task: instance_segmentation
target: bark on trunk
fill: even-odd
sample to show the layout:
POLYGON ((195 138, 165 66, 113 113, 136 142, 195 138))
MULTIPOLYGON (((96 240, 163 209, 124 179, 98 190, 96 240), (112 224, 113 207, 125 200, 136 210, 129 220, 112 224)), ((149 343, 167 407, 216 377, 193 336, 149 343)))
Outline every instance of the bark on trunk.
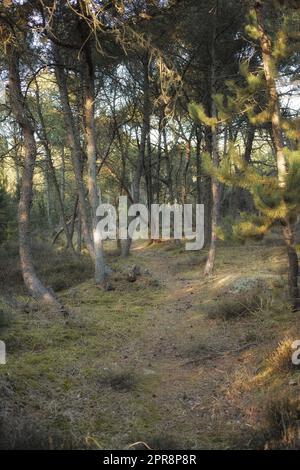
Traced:
MULTIPOLYGON (((208 276, 212 274, 214 267, 216 252, 217 232, 217 228, 219 219, 220 205, 220 188, 218 180, 212 175, 211 182, 212 211, 211 218, 211 233, 210 246, 204 272, 205 275, 208 276)), ((218 166, 219 156, 218 158, 217 137, 217 131, 213 129, 212 134, 212 159, 214 166, 218 166)))
POLYGON ((184 168, 183 173, 182 197, 182 203, 185 204, 187 203, 188 193, 189 189, 188 184, 188 171, 190 166, 191 154, 191 149, 192 131, 191 133, 188 142, 186 143, 185 160, 184 168))
POLYGON ((92 240, 90 235, 88 219, 88 214, 85 197, 85 189, 82 176, 82 169, 81 160, 82 154, 81 150, 80 139, 69 102, 66 77, 61 61, 60 53, 58 48, 55 44, 53 47, 53 52, 56 63, 55 72, 59 90, 64 119, 67 131, 69 144, 71 149, 72 159, 78 194, 79 200, 79 208, 83 235, 87 248, 92 259, 94 259, 94 249, 92 240))
POLYGON ((274 74, 274 70, 272 62, 272 47, 270 39, 265 29, 264 22, 264 18, 262 10, 263 6, 261 1, 256 1, 255 7, 258 25, 260 33, 260 46, 262 51, 262 55, 265 78, 266 78, 271 114, 272 130, 277 162, 278 176, 279 186, 284 187, 285 183, 286 169, 286 163, 284 153, 284 145, 281 124, 281 116, 279 100, 274 74))
POLYGON ((103 242, 97 231, 97 227, 98 219, 96 214, 100 199, 97 184, 97 155, 94 116, 95 108, 94 104, 95 100, 94 85, 94 72, 90 46, 90 42, 86 40, 83 50, 83 78, 84 100, 83 106, 84 124, 84 130, 86 145, 86 149, 88 169, 88 186, 89 200, 92 216, 93 240, 94 250, 95 272, 95 282, 103 284, 107 276, 103 247, 103 242))
MULTIPOLYGON (((232 190, 230 202, 231 213, 233 217, 237 217, 240 213, 246 210, 253 210, 254 208, 252 199, 251 195, 249 191, 243 188, 238 187, 232 190)), ((255 134, 255 127, 248 121, 247 129, 247 133, 245 147, 245 151, 243 156, 244 160, 247 164, 250 164, 253 145, 255 134)))
POLYGON ((167 183, 169 194, 169 200, 170 204, 173 204, 175 199, 174 195, 173 184, 173 170, 171 160, 171 158, 168 146, 166 130, 166 125, 164 125, 163 130, 163 135, 164 153, 166 165, 167 175, 167 183))
POLYGON ((149 78, 148 68, 149 62, 149 57, 148 53, 144 56, 143 65, 143 119, 141 133, 141 139, 140 144, 139 155, 136 169, 135 174, 133 180, 133 203, 140 203, 140 183, 142 175, 145 162, 146 147, 149 135, 150 129, 150 104, 149 85, 150 87, 149 78))
POLYGON ((63 229, 66 237, 67 243, 67 247, 74 251, 73 243, 72 242, 72 238, 70 235, 67 223, 64 205, 62 192, 56 177, 55 169, 53 164, 51 151, 50 147, 43 115, 40 104, 39 86, 36 80, 36 93, 37 109, 41 127, 41 133, 40 138, 43 144, 45 152, 47 165, 47 169, 50 173, 51 177, 57 196, 60 210, 63 229))
POLYGON ((197 204, 201 204, 202 199, 201 190, 201 141, 202 139, 201 128, 197 127, 196 130, 196 182, 196 202, 197 204))
MULTIPOLYGON (((286 183, 286 173, 287 171, 284 153, 284 146, 283 135, 281 125, 281 117, 280 104, 275 79, 274 71, 272 62, 272 48, 271 41, 265 29, 262 1, 256 1, 255 7, 258 25, 260 33, 260 43, 262 54, 264 70, 270 102, 271 112, 271 119, 273 139, 273 143, 277 162, 278 178, 279 187, 284 188, 286 183)), ((288 257, 289 269, 289 292, 292 304, 294 309, 300 309, 298 282, 298 256, 295 248, 294 231, 294 225, 288 217, 284 222, 283 235, 286 244, 288 257)))
POLYGON ((157 152, 156 173, 156 203, 159 204, 160 200, 160 173, 161 167, 162 147, 162 128, 164 124, 162 115, 159 119, 158 132, 158 139, 157 152))
POLYGON ((23 170, 18 211, 19 241, 19 247, 21 267, 24 282, 31 295, 39 300, 52 305, 57 309, 66 313, 61 305, 52 293, 43 285, 36 272, 33 263, 31 250, 30 233, 30 212, 32 203, 33 191, 33 177, 37 152, 33 125, 32 125, 22 92, 19 71, 19 59, 16 51, 12 45, 8 50, 9 85, 10 101, 12 111, 17 122, 22 130, 24 141, 24 166, 23 170))
POLYGON ((295 246, 295 239, 294 228, 292 224, 288 223, 283 230, 283 234, 286 245, 289 265, 288 283, 289 289, 289 295, 291 303, 294 309, 298 310, 300 306, 299 290, 298 285, 298 273, 299 269, 298 264, 298 257, 297 252, 295 246))
MULTIPOLYGON (((204 272, 207 277, 212 274, 214 266, 216 252, 217 232, 217 227, 219 218, 220 204, 220 188, 219 183, 216 177, 212 175, 211 182, 212 207, 211 226, 211 233, 210 246, 204 272)), ((211 104, 211 116, 216 119, 217 113, 216 105, 213 98, 216 91, 216 64, 215 53, 216 31, 217 18, 215 18, 214 24, 211 57, 211 104)), ((217 138, 218 126, 212 126, 211 131, 211 140, 212 162, 215 167, 219 165, 218 142, 217 138)))
MULTIPOLYGON (((146 146, 148 141, 150 129, 150 88, 148 67, 149 63, 149 55, 150 54, 146 53, 143 62, 143 119, 141 133, 141 140, 140 142, 138 159, 132 183, 132 195, 133 203, 135 204, 140 202, 140 190, 141 178, 143 173, 143 169, 145 164, 145 160, 146 146)), ((127 240, 122 240, 121 244, 122 246, 121 253, 123 257, 127 257, 129 254, 132 240, 128 237, 127 240)))

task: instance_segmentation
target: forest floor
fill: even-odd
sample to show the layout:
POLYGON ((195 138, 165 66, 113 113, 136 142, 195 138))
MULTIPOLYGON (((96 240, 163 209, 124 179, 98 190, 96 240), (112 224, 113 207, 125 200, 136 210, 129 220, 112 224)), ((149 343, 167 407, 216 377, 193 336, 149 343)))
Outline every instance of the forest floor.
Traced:
MULTIPOLYGON (((138 244, 126 261, 112 253, 108 259, 113 269, 112 282, 115 290, 104 292, 92 283, 89 268, 83 261, 79 271, 75 260, 66 263, 62 251, 58 256, 61 264, 54 262, 46 251, 39 267, 45 273, 48 265, 48 280, 55 281, 59 297, 72 313, 69 319, 60 318, 49 310, 30 304, 23 308, 11 308, 8 324, 0 329, 0 338, 6 342, 8 364, 0 366, 0 448, 93 448, 110 449, 143 448, 144 444, 154 449, 294 448, 299 445, 300 393, 300 372, 291 362, 291 342, 300 338, 299 313, 293 313, 285 300, 286 264, 284 247, 266 243, 219 247, 214 276, 208 279, 203 276, 205 252, 188 252, 169 243, 161 243, 150 246, 138 244), (243 310, 227 302, 241 302, 241 296, 236 294, 236 285, 249 284, 249 278, 255 281, 243 296, 243 310), (126 271, 135 264, 141 268, 141 276, 134 282, 127 282, 126 271), (264 289, 259 288, 259 302, 256 282, 264 281, 264 289), (72 277, 77 268, 79 278, 75 285, 72 277)), ((21 289, 17 298, 25 302, 26 298, 21 289)), ((10 284, 10 274, 6 273, 4 281, 10 284)), ((2 299, 11 291, 7 288, 2 299)))

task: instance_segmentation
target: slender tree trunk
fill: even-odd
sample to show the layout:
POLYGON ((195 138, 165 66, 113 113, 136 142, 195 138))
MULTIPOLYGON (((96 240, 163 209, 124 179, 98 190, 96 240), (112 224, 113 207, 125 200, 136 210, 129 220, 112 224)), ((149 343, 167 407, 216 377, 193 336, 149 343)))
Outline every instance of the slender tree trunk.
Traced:
POLYGON ((249 164, 251 160, 251 156, 253 145, 254 140, 255 136, 255 127, 249 122, 248 121, 247 134, 247 138, 246 142, 244 155, 244 159, 247 164, 249 164))
MULTIPOLYGON (((217 227, 219 218, 220 204, 220 188, 219 183, 216 177, 213 175, 211 179, 212 197, 211 233, 210 246, 206 263, 204 273, 207 276, 212 274, 214 266, 216 252, 217 232, 217 227)), ((216 119, 217 113, 216 105, 213 98, 216 91, 216 64, 215 53, 216 31, 217 18, 215 18, 214 23, 211 57, 211 116, 216 119)), ((215 168, 219 165, 218 142, 218 126, 212 126, 211 131, 211 139, 212 161, 215 168)), ((218 15, 217 7, 215 15, 218 15)))
MULTIPOLYGON (((140 142, 138 159, 132 183, 132 195, 133 203, 135 204, 140 202, 140 188, 141 178, 143 173, 143 169, 145 164, 145 159, 146 147, 150 131, 150 92, 149 73, 148 69, 149 63, 149 55, 150 54, 146 53, 143 59, 143 119, 141 133, 141 140, 140 142)), ((121 253, 123 257, 129 256, 132 239, 128 236, 127 240, 122 240, 122 248, 121 253)))
POLYGON ((271 110, 271 115, 272 129, 277 163, 279 187, 284 187, 285 183, 286 169, 286 164, 284 152, 284 145, 281 124, 281 116, 279 99, 276 84, 273 64, 272 55, 272 46, 270 38, 266 32, 264 24, 263 7, 262 1, 256 1, 255 7, 258 25, 260 33, 260 45, 262 52, 263 65, 269 97, 269 102, 271 110))
MULTIPOLYGON (((210 246, 212 223, 212 219, 211 215, 212 209, 212 179, 210 175, 204 175, 203 180, 203 186, 201 189, 201 201, 204 205, 204 221, 205 243, 205 247, 210 246)), ((212 146, 211 129, 207 128, 204 129, 205 151, 212 155, 212 146)))
MULTIPOLYGON (((262 56, 265 76, 267 85, 271 110, 271 118, 273 139, 273 143, 277 162, 278 178, 279 187, 284 188, 286 183, 286 175, 287 171, 284 150, 284 143, 281 125, 281 116, 280 103, 277 90, 272 55, 272 46, 271 41, 266 31, 264 23, 263 6, 263 1, 256 1, 255 7, 258 25, 260 33, 260 44, 262 52, 262 56)), ((289 269, 289 292, 291 301, 294 309, 300 309, 300 304, 298 282, 298 257, 295 245, 294 228, 294 223, 288 218, 284 221, 283 236, 287 250, 289 269)))
POLYGON ((97 231, 97 227, 98 219, 96 214, 100 199, 97 184, 97 156, 95 131, 94 114, 95 110, 94 73, 91 51, 90 42, 86 40, 83 50, 84 59, 83 62, 83 78, 84 100, 83 106, 84 124, 84 130, 86 145, 87 162, 88 166, 88 187, 89 199, 92 217, 94 255, 95 267, 95 282, 103 284, 107 276, 103 247, 103 242, 97 231))
POLYGON ((21 179, 20 176, 20 155, 18 154, 22 153, 22 145, 18 145, 17 128, 16 123, 14 123, 13 126, 13 133, 14 153, 14 160, 16 179, 16 197, 19 202, 20 196, 21 179))
POLYGON ((162 146, 162 128, 164 124, 162 115, 159 119, 158 134, 157 157, 156 168, 156 203, 159 204, 160 200, 160 174, 161 166, 162 146))
POLYGON ((78 217, 77 230, 77 252, 80 253, 81 253, 82 247, 82 225, 80 217, 78 217))
POLYGON ((162 132, 163 133, 164 153, 166 163, 167 177, 168 184, 167 184, 169 192, 169 201, 172 205, 173 204, 175 199, 174 195, 173 184, 173 175, 171 159, 170 154, 168 147, 167 137, 166 130, 166 126, 164 125, 162 132))
MULTIPOLYGON (((249 191, 243 188, 238 187, 232 191, 231 196, 230 203, 231 213, 233 217, 238 217, 239 213, 248 209, 253 208, 253 204, 251 195, 249 191)), ((245 151, 243 157, 246 164, 250 164, 253 145, 255 134, 255 127, 248 121, 247 128, 247 133, 245 147, 245 151)))
POLYGON ((50 180, 48 168, 47 161, 46 159, 46 164, 44 168, 45 172, 45 184, 46 188, 45 193, 45 200, 47 219, 47 223, 48 227, 52 232, 52 228, 51 205, 51 199, 50 180))
POLYGON ((79 199, 77 194, 74 206, 74 211, 73 211, 71 223, 70 228, 70 236, 73 241, 74 230, 76 221, 77 214, 79 220, 78 209, 78 205, 79 199))
MULTIPOLYGON (((144 167, 144 172, 146 185, 147 197, 147 202, 149 210, 153 201, 152 171, 152 149, 151 145, 150 124, 151 107, 150 94, 150 81, 151 77, 149 75, 151 72, 151 61, 148 54, 146 54, 144 65, 144 93, 143 116, 143 128, 144 138, 142 135, 141 143, 144 147, 144 155, 143 159, 144 167), (142 141, 145 137, 145 143, 142 141)), ((150 218, 149 219, 149 223, 151 223, 150 218)), ((151 214, 151 210, 149 216, 149 218, 151 214)))
POLYGON ((65 148, 63 144, 61 147, 61 166, 60 185, 60 195, 63 206, 64 206, 65 200, 65 185, 66 187, 65 178, 65 148))
POLYGON ((136 169, 135 174, 133 180, 133 202, 137 204, 140 200, 140 183, 142 175, 145 162, 146 147, 149 135, 150 129, 150 103, 149 74, 148 70, 149 60, 149 55, 150 54, 146 53, 143 62, 143 119, 141 133, 141 139, 140 144, 139 155, 136 169))
POLYGON ((65 123, 68 135, 68 139, 71 150, 73 165, 79 200, 79 208, 83 235, 87 248, 92 259, 94 259, 94 248, 89 229, 88 214, 85 197, 85 189, 82 176, 82 171, 81 158, 82 154, 81 149, 80 139, 69 102, 66 77, 62 64, 58 47, 54 44, 53 48, 54 56, 56 62, 55 71, 58 85, 65 123))
POLYGON ((196 131, 196 182, 196 202, 197 204, 201 204, 202 199, 201 190, 201 140, 202 138, 201 131, 197 126, 196 131))
POLYGON ((300 306, 300 300, 298 284, 298 274, 299 269, 298 264, 298 257, 297 252, 295 246, 295 239, 294 226, 288 221, 286 225, 283 229, 283 234, 287 249, 289 268, 288 281, 290 298, 292 305, 295 310, 298 310, 300 306))
POLYGON ((150 132, 148 133, 147 144, 147 151, 145 169, 145 176, 147 191, 147 203, 149 208, 150 208, 153 201, 153 195, 152 168, 152 152, 151 145, 150 132))
POLYGON ((31 122, 24 98, 22 94, 19 70, 19 58, 14 46, 9 46, 8 51, 9 85, 10 101, 12 111, 17 122, 22 129, 24 140, 24 167, 22 177, 20 196, 18 211, 19 237, 19 247, 21 267, 24 282, 30 293, 34 297, 44 302, 52 305, 57 309, 66 313, 63 308, 53 294, 43 285, 36 272, 33 263, 32 258, 30 238, 30 212, 32 203, 33 189, 33 177, 37 152, 33 126, 31 122))
MULTIPOLYGON (((220 207, 220 188, 218 180, 212 175, 211 182, 211 193, 212 203, 211 226, 211 235, 210 244, 207 261, 205 266, 204 273, 207 276, 211 275, 213 271, 215 260, 216 251, 217 233, 217 229, 219 217, 220 207)), ((213 128, 212 133, 212 159, 214 166, 218 166, 219 160, 218 151, 217 134, 217 130, 213 128)), ((212 116, 217 116, 213 111, 212 116)))
POLYGON ((191 154, 191 144, 192 134, 191 134, 188 142, 186 143, 185 160, 184 168, 183 172, 183 176, 182 197, 182 203, 185 204, 187 203, 188 191, 188 172, 190 164, 191 154))
MULTIPOLYGON (((50 172, 52 181, 58 198, 59 206, 61 214, 62 224, 66 238, 67 242, 67 248, 71 248, 73 252, 74 250, 72 240, 68 229, 67 220, 65 212, 63 198, 62 194, 61 189, 57 180, 55 170, 52 159, 51 149, 49 143, 48 137, 43 115, 41 108, 40 101, 39 89, 37 79, 36 82, 36 94, 37 110, 40 122, 41 128, 41 138, 44 148, 46 157, 47 169, 47 178, 49 178, 48 172, 50 172)), ((48 184, 49 187, 49 181, 48 184)))

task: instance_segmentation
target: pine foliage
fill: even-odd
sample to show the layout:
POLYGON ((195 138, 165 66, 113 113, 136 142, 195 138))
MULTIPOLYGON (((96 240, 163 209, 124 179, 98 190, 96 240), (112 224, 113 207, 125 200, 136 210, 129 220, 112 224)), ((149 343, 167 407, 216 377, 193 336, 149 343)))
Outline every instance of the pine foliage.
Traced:
MULTIPOLYGON (((284 185, 278 185, 278 178, 274 175, 264 175, 262 168, 258 169, 245 161, 238 148, 232 142, 217 168, 213 165, 209 155, 205 154, 203 158, 203 166, 205 171, 216 178, 225 185, 247 189, 252 195, 258 215, 241 214, 239 223, 233 226, 233 237, 241 241, 247 238, 261 239, 275 223, 285 224, 286 220, 295 221, 300 212, 300 117, 292 118, 286 115, 280 124, 289 142, 289 147, 285 147, 285 155, 287 170, 284 185)), ((253 125, 258 128, 270 125, 272 109, 269 99, 264 71, 257 61, 246 60, 241 62, 239 80, 227 80, 225 94, 218 94, 213 97, 217 110, 217 118, 213 119, 206 115, 204 108, 201 104, 191 103, 189 107, 190 114, 193 119, 207 126, 214 127, 222 123, 230 123, 239 116, 245 117, 253 125)), ((292 20, 299 12, 280 17, 280 28, 271 36, 272 52, 270 58, 273 77, 277 77, 280 66, 296 49, 295 41, 291 40, 293 32, 292 20)), ((252 42, 259 42, 261 33, 257 20, 255 10, 250 10, 248 17, 248 24, 245 29, 248 36, 252 42)))

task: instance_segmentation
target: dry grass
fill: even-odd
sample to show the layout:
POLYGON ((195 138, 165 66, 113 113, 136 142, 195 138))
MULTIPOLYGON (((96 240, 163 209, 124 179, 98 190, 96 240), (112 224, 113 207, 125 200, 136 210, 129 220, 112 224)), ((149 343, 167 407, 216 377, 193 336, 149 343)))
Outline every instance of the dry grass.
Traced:
POLYGON ((137 386, 138 382, 138 378, 136 374, 133 370, 129 369, 130 370, 106 370, 101 373, 97 378, 97 382, 101 385, 107 386, 117 391, 124 392, 129 392, 135 390, 137 386))
MULTIPOLYGON (((46 242, 37 241, 33 240, 32 247, 34 262, 36 268, 44 283, 57 292, 73 286, 83 281, 92 276, 93 270, 92 264, 87 256, 75 254, 61 249, 57 249, 46 242)), ((17 242, 11 241, 1 245, 0 254, 1 261, 0 284, 0 290, 14 294, 26 294, 24 286, 20 267, 17 242)))
POLYGON ((294 367, 292 361, 292 354, 294 350, 292 348, 293 339, 289 338, 285 338, 281 340, 276 348, 268 358, 267 361, 267 365, 272 373, 279 373, 291 371, 294 367))
POLYGON ((293 397, 283 396, 283 397, 271 400, 267 403, 265 411, 265 419, 266 433, 268 436, 268 441, 265 447, 270 448, 299 449, 300 443, 300 401, 298 397, 293 397))
POLYGON ((228 320, 233 319, 237 319, 240 317, 248 314, 262 308, 264 303, 263 292, 257 289, 253 289, 247 292, 233 295, 234 294, 229 294, 222 298, 217 299, 214 301, 212 301, 205 306, 205 313, 211 318, 218 318, 228 320))
MULTIPOLYGON (((57 286, 59 299, 73 312, 68 322, 35 305, 11 315, 10 325, 4 329, 2 338, 6 341, 9 361, 6 366, 0 369, 0 420, 0 447, 5 448, 81 448, 125 449, 134 442, 144 441, 153 449, 181 448, 198 449, 254 448, 290 446, 287 429, 295 430, 298 413, 296 405, 265 405, 281 390, 284 399, 289 389, 299 395, 299 385, 288 385, 295 371, 289 368, 288 346, 283 338, 297 338, 298 315, 287 308, 283 296, 281 283, 273 284, 270 295, 255 289, 244 293, 229 293, 228 287, 233 279, 262 274, 270 277, 268 259, 280 258, 282 249, 257 245, 235 248, 219 247, 215 276, 209 279, 203 278, 201 260, 177 248, 167 251, 167 245, 163 243, 147 247, 136 246, 128 260, 111 257, 113 292, 104 292, 98 289, 90 278, 92 269, 85 257, 75 259, 51 248, 43 254, 37 249, 37 266, 48 284, 63 281, 57 286), (135 263, 142 269, 136 282, 127 282, 126 273, 135 263)), ((8 286, 12 287, 18 277, 8 276, 8 286)), ((15 295, 25 293, 18 284, 15 295)), ((25 305, 28 299, 23 295, 19 299, 25 305)))

